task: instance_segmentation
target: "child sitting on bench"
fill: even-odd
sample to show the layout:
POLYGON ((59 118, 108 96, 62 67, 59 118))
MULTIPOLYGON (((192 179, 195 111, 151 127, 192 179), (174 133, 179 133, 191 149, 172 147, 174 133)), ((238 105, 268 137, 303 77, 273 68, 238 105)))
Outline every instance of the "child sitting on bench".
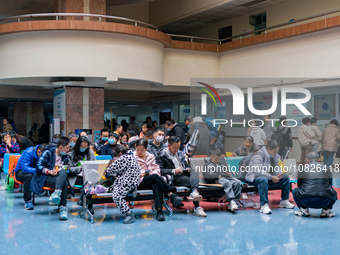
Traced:
POLYGON ((222 184, 225 192, 226 199, 230 202, 228 206, 229 210, 233 212, 239 208, 235 200, 239 200, 242 188, 242 182, 236 178, 232 177, 231 173, 228 170, 228 166, 226 161, 224 157, 221 157, 221 152, 218 148, 211 150, 210 160, 206 162, 204 171, 202 172, 204 179, 208 184, 212 184, 217 183, 222 184))

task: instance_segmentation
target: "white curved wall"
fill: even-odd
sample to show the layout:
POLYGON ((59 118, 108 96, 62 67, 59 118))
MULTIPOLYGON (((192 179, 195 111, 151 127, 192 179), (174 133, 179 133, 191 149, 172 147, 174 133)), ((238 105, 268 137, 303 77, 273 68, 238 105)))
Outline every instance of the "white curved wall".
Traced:
POLYGON ((124 78, 146 80, 163 83, 163 50, 164 46, 160 43, 152 40, 134 36, 111 33, 80 31, 38 31, 36 32, 23 32, 0 36, 0 79, 26 77, 33 77, 76 76, 99 77, 107 77, 107 80, 113 81, 119 78, 124 78))
POLYGON ((340 64, 340 28, 334 28, 332 29, 280 40, 247 47, 223 53, 221 57, 221 77, 250 78, 300 78, 329 77, 340 76, 339 68, 340 64))

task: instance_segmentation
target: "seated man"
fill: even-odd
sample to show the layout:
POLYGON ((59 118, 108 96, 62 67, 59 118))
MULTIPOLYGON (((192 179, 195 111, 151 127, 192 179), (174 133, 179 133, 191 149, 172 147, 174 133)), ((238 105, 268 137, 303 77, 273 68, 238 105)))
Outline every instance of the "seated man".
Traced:
POLYGON ((248 167, 246 170, 246 174, 245 179, 249 184, 257 187, 259 192, 260 198, 261 207, 260 212, 266 214, 272 214, 268 204, 268 193, 269 187, 281 188, 281 199, 279 207, 292 209, 295 206, 289 202, 290 184, 288 175, 282 173, 281 167, 279 165, 280 155, 279 157, 278 152, 279 148, 275 140, 271 140, 257 152, 253 155, 251 159, 248 167))
POLYGON ((152 130, 148 130, 145 134, 143 138, 147 141, 154 139, 153 138, 153 131, 152 130))
POLYGON ((310 152, 307 156, 307 163, 308 163, 302 172, 299 172, 298 177, 298 188, 293 189, 293 196, 296 203, 300 210, 294 212, 297 216, 310 217, 309 208, 322 209, 320 218, 335 217, 335 213, 331 211, 332 207, 337 199, 337 193, 332 187, 332 174, 329 168, 322 163, 318 162, 319 158, 319 154, 315 152, 310 152))
POLYGON ((37 194, 41 194, 44 186, 51 187, 49 188, 55 189, 49 200, 56 204, 59 204, 59 220, 68 220, 67 199, 68 185, 67 180, 68 172, 62 167, 68 164, 68 158, 67 154, 69 150, 69 139, 66 137, 62 137, 58 140, 54 141, 53 140, 42 155, 38 162, 37 169, 34 174, 31 180, 30 189, 33 192, 37 194))
POLYGON ((163 129, 159 128, 156 128, 153 133, 153 139, 150 139, 148 145, 148 151, 151 153, 156 157, 161 150, 164 149, 164 142, 163 144, 164 138, 164 133, 163 129))
POLYGON ((109 155, 113 158, 115 157, 114 154, 115 149, 117 145, 117 143, 120 137, 115 133, 110 133, 109 137, 108 142, 106 145, 102 146, 101 151, 101 155, 109 155))
POLYGON ((255 151, 258 151, 259 149, 258 145, 255 142, 254 144, 254 140, 252 136, 246 136, 243 142, 232 155, 232 157, 241 156, 246 156, 255 151))
POLYGON ((233 178, 231 174, 228 170, 228 166, 226 161, 224 157, 221 157, 222 152, 218 149, 213 149, 210 156, 210 160, 206 162, 205 167, 205 171, 202 171, 204 179, 208 184, 213 184, 217 182, 223 185, 224 190, 226 199, 230 202, 228 206, 230 211, 234 211, 238 209, 237 203, 234 201, 239 199, 242 189, 243 185, 241 181, 236 178, 233 178))
POLYGON ((216 132, 212 131, 210 131, 211 144, 210 145, 210 152, 215 149, 219 149, 221 152, 221 153, 225 154, 225 149, 223 144, 222 141, 218 140, 217 137, 218 134, 216 132))
POLYGON ((30 190, 29 189, 31 180, 36 170, 37 164, 38 161, 42 154, 45 150, 47 146, 47 144, 40 144, 42 145, 27 148, 22 154, 18 161, 17 165, 15 169, 15 175, 17 180, 24 183, 23 186, 23 197, 25 202, 25 206, 24 204, 26 210, 32 210, 34 209, 33 204, 31 200, 32 199, 30 190))
POLYGON ((96 152, 100 155, 101 155, 101 150, 102 146, 106 145, 107 144, 108 144, 109 135, 109 131, 106 129, 102 129, 100 133, 100 139, 99 137, 95 143, 96 152))
POLYGON ((169 175, 173 177, 173 186, 181 186, 190 187, 192 191, 188 199, 193 202, 195 207, 194 212, 195 216, 203 217, 207 216, 202 207, 199 206, 199 202, 202 198, 198 191, 199 183, 199 177, 198 172, 194 171, 190 172, 189 164, 186 161, 184 152, 180 151, 181 141, 179 137, 172 136, 168 140, 168 148, 164 148, 157 156, 157 162, 161 170, 161 174, 164 176, 169 175))

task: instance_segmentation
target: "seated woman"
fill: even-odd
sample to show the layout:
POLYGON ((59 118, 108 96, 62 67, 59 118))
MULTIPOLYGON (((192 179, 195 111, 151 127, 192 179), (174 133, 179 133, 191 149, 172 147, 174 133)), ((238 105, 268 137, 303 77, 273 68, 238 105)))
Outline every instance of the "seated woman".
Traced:
POLYGON ((26 137, 18 134, 13 131, 10 134, 12 142, 16 142, 19 146, 20 147, 20 151, 22 152, 28 148, 34 146, 33 142, 26 137))
POLYGON ((76 142, 72 151, 68 153, 69 158, 68 163, 68 180, 71 187, 73 187, 76 183, 80 185, 82 185, 82 179, 81 175, 82 171, 81 165, 81 161, 92 161, 96 160, 95 157, 94 152, 89 148, 90 142, 87 137, 79 137, 76 142))
POLYGON ((2 137, 2 142, 0 145, 0 167, 1 169, 3 164, 4 158, 4 154, 9 153, 20 153, 20 148, 18 144, 16 142, 12 142, 10 134, 6 133, 3 133, 1 139, 2 137))
POLYGON ((155 207, 157 211, 156 218, 159 221, 164 221, 165 219, 162 211, 163 203, 163 194, 169 196, 172 203, 174 207, 178 207, 183 206, 182 199, 175 194, 171 192, 172 188, 162 179, 159 165, 157 165, 154 155, 148 152, 147 153, 148 143, 145 139, 139 139, 136 144, 136 149, 134 153, 141 168, 141 172, 140 179, 139 189, 152 189, 154 194, 155 202, 155 207))
POLYGON ((141 171, 137 161, 132 152, 127 150, 126 148, 118 144, 115 150, 115 155, 119 157, 108 167, 106 171, 106 175, 114 178, 114 183, 110 186, 109 190, 112 194, 113 201, 117 206, 121 212, 126 215, 126 216, 123 222, 124 224, 128 224, 133 223, 135 219, 133 214, 127 204, 125 198, 128 194, 138 186, 139 182, 140 173, 141 171))
POLYGON ((129 133, 124 132, 120 135, 121 137, 119 143, 120 144, 126 147, 127 149, 128 147, 129 133))

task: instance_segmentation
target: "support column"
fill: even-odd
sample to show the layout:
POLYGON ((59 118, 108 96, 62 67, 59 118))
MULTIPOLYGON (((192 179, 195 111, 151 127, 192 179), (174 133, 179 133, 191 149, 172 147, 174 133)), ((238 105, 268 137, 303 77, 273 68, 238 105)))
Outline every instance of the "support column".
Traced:
POLYGON ((77 129, 92 129, 92 134, 94 138, 94 132, 103 128, 104 114, 104 88, 66 87, 65 90, 66 95, 65 104, 66 104, 65 111, 66 116, 65 117, 65 136, 70 132, 74 132, 76 128, 77 129))
POLYGON ((43 102, 30 102, 20 101, 16 101, 14 102, 10 102, 9 105, 9 112, 8 114, 9 118, 13 120, 19 134, 23 134, 24 136, 28 136, 28 133, 32 127, 35 122, 38 125, 39 129, 44 122, 44 113, 43 115, 44 107, 43 102))
MULTIPOLYGON (((54 5, 54 12, 57 13, 78 13, 93 14, 97 14, 106 15, 106 0, 55 0, 54 5)), ((91 20, 98 21, 98 18, 80 17, 64 17, 60 19, 67 20, 91 20)))

